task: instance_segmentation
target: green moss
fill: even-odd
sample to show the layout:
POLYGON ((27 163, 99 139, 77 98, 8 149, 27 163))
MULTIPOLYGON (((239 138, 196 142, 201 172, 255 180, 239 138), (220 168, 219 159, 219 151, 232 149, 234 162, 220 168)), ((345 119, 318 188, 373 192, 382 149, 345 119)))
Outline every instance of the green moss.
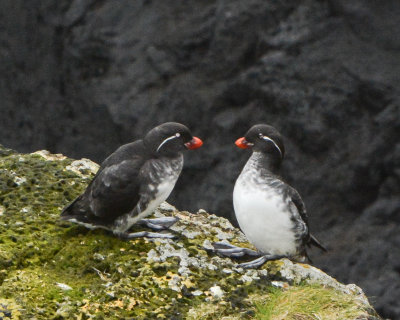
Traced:
POLYGON ((297 320, 302 319, 306 320, 331 319, 355 319, 362 316, 367 316, 367 310, 362 311, 364 307, 350 296, 333 289, 316 286, 303 285, 296 287, 291 287, 287 290, 283 290, 276 288, 270 288, 269 293, 265 298, 261 298, 256 304, 257 311, 255 317, 256 319, 265 320, 285 319, 292 320, 297 320))
POLYGON ((128 241, 123 241, 102 230, 91 231, 79 226, 59 221, 60 210, 84 190, 94 173, 87 169, 70 171, 66 168, 72 165, 73 160, 60 157, 45 159, 38 154, 23 155, 0 147, 0 298, 0 314, 11 315, 12 319, 133 319, 215 319, 225 317, 229 319, 249 319, 253 317, 256 309, 254 303, 271 291, 271 280, 283 280, 280 270, 284 264, 280 261, 268 263, 261 271, 245 271, 235 269, 235 264, 229 259, 221 259, 203 248, 204 241, 217 241, 228 235, 231 243, 251 247, 237 229, 233 229, 225 220, 203 212, 196 215, 185 212, 174 212, 159 209, 158 214, 179 216, 180 221, 172 227, 179 237, 176 241, 139 239, 128 241), (218 285, 224 293, 222 297, 213 296, 211 288, 218 285))
POLYGON ((14 300, 10 299, 6 299, 0 298, 0 319, 4 319, 4 320, 8 319, 13 320, 17 320, 21 319, 21 315, 20 311, 22 307, 16 304, 14 300))

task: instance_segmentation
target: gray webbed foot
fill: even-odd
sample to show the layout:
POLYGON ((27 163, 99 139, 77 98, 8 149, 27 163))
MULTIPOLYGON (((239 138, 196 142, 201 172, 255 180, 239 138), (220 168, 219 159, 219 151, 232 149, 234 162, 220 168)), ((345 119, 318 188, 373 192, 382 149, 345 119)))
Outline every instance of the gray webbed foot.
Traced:
POLYGON ((229 244, 222 242, 214 242, 216 243, 212 243, 215 252, 227 257, 235 258, 239 258, 245 256, 257 256, 255 257, 261 256, 259 255, 261 254, 256 251, 246 248, 238 247, 231 244, 229 244))
POLYGON ((179 218, 173 217, 162 217, 164 218, 144 219, 143 219, 137 222, 138 225, 144 226, 156 231, 168 229, 169 228, 179 220, 179 218))
MULTIPOLYGON (((162 217, 164 218, 144 219, 140 220, 135 224, 146 227, 156 231, 159 231, 167 229, 177 222, 179 219, 175 217, 162 217)), ((133 232, 131 233, 127 232, 115 233, 118 237, 124 240, 128 240, 136 238, 149 238, 170 239, 177 238, 177 236, 173 234, 169 233, 153 232, 143 231, 138 232, 133 232)))
POLYGON ((239 264, 238 263, 238 267, 245 269, 255 269, 260 267, 268 261, 277 260, 285 257, 287 256, 279 255, 264 255, 252 261, 251 261, 239 264))
POLYGON ((158 233, 154 232, 140 231, 142 232, 126 233, 121 233, 116 235, 123 240, 130 240, 136 238, 157 238, 168 239, 172 239, 176 238, 176 235, 169 233, 158 233))
POLYGON ((287 256, 281 255, 277 255, 267 254, 263 255, 259 252, 246 248, 239 247, 223 242, 216 242, 212 244, 215 252, 224 256, 232 258, 240 258, 246 256, 259 257, 251 261, 239 264, 237 266, 244 269, 254 269, 260 267, 268 261, 277 260, 287 256))

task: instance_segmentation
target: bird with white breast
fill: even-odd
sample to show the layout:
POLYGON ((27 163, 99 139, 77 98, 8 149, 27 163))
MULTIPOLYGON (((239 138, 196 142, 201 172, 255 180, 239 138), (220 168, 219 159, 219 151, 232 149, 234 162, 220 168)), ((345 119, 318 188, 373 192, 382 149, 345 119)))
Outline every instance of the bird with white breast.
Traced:
POLYGON ((292 187, 283 181, 279 175, 279 171, 285 152, 282 136, 274 127, 260 123, 250 128, 244 137, 237 139, 236 144, 239 148, 252 150, 252 154, 236 181, 233 193, 233 204, 236 217, 241 229, 251 243, 256 247, 257 251, 238 247, 222 242, 213 243, 216 252, 222 255, 234 258, 249 256, 258 257, 254 261, 239 264, 239 267, 248 268, 256 268, 262 266, 265 262, 286 257, 292 260, 302 262, 309 260, 306 250, 306 246, 314 245, 325 251, 326 250, 315 237, 310 234, 305 206, 298 192, 292 187))

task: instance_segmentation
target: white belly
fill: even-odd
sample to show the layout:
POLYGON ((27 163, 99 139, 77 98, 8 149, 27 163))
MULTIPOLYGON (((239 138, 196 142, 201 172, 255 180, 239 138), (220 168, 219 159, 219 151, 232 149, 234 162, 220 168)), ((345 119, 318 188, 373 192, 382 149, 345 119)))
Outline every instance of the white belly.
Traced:
MULTIPOLYGON (((168 162, 159 163, 155 160, 152 164, 152 170, 157 169, 163 172, 162 173, 161 182, 157 184, 150 184, 148 187, 148 191, 152 191, 156 190, 156 194, 145 207, 137 206, 139 213, 140 214, 134 215, 130 212, 118 218, 114 223, 114 232, 125 232, 135 223, 151 214, 160 204, 166 200, 172 191, 177 181, 183 165, 183 157, 181 156, 168 162)), ((155 172, 149 171, 149 175, 155 175, 155 172)))
POLYGON ((158 191, 154 199, 149 202, 146 208, 137 215, 131 216, 133 215, 128 214, 117 219, 114 224, 114 231, 119 232, 124 232, 130 228, 135 223, 153 213, 158 206, 168 198, 174 187, 177 180, 174 176, 174 179, 170 179, 163 182, 157 186, 158 191))
POLYGON ((173 177, 173 178, 162 182, 157 188, 158 189, 157 194, 154 200, 150 201, 147 208, 146 209, 146 213, 151 214, 160 204, 166 200, 172 191, 176 183, 177 179, 177 177, 173 177))
POLYGON ((237 219, 240 227, 248 239, 257 249, 263 253, 289 255, 294 255, 296 252, 296 243, 293 230, 294 225, 290 218, 291 214, 284 203, 281 195, 271 188, 261 190, 247 183, 246 179, 239 178, 235 185, 233 196, 233 201, 235 213, 237 219))

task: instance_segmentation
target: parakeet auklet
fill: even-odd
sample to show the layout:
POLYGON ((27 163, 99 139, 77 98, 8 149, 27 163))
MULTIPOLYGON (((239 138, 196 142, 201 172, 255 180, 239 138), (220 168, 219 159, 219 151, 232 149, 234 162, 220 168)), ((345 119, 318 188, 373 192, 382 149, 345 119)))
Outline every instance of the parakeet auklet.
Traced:
POLYGON ((186 149, 198 149, 203 143, 199 138, 193 137, 189 129, 184 125, 173 122, 168 122, 155 127, 146 134, 143 140, 138 140, 124 145, 119 148, 107 158, 102 163, 96 175, 83 193, 62 210, 61 219, 77 223, 92 229, 101 228, 109 230, 119 237, 126 239, 143 236, 150 237, 172 237, 172 235, 149 232, 127 233, 128 229, 135 223, 140 223, 156 230, 161 230, 172 225, 177 219, 173 218, 143 219, 154 211, 169 195, 173 189, 182 169, 183 163, 182 151, 186 149))
POLYGON ((219 242, 214 244, 215 250, 221 254, 232 257, 240 257, 247 255, 259 257, 255 260, 238 265, 244 268, 256 268, 268 261, 286 257, 295 261, 304 262, 308 256, 306 250, 306 245, 314 245, 325 251, 327 251, 309 231, 308 222, 305 206, 299 194, 293 187, 282 181, 278 173, 285 151, 281 134, 273 127, 268 125, 261 124, 253 126, 244 137, 240 138, 235 142, 238 147, 244 149, 251 148, 253 152, 236 181, 233 193, 233 202, 235 214, 240 227, 250 242, 256 247, 258 251, 238 247, 228 244, 219 242))

